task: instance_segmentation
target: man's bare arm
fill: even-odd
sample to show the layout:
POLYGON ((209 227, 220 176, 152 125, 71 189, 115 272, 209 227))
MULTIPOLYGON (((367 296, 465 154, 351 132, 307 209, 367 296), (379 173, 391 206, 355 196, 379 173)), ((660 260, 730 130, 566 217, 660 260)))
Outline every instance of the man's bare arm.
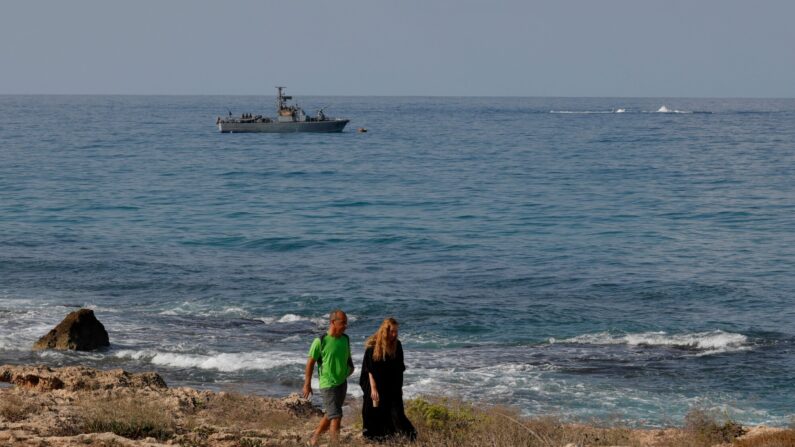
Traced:
POLYGON ((303 397, 308 399, 313 393, 311 386, 311 379, 313 374, 314 368, 316 361, 313 357, 309 357, 306 364, 305 373, 305 379, 303 389, 303 397))

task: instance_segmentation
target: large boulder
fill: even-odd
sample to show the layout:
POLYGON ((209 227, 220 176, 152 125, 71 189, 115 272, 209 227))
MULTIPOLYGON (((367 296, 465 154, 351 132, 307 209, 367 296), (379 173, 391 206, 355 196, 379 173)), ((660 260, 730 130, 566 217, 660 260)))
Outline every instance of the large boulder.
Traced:
POLYGON ((87 309, 81 309, 69 314, 66 318, 47 334, 39 339, 33 346, 34 350, 47 349, 88 351, 103 347, 110 346, 108 334, 103 325, 95 317, 93 310, 87 309))

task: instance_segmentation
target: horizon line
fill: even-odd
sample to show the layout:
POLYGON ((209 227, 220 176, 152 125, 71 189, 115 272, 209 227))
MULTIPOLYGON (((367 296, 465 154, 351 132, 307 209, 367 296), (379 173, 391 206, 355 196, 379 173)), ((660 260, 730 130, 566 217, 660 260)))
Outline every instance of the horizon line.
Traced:
MULTIPOLYGON (((773 99, 788 100, 795 99, 795 96, 627 96, 621 95, 615 96, 593 95, 578 96, 556 95, 434 95, 412 94, 399 95, 393 94, 354 95, 346 94, 337 95, 323 94, 302 94, 303 97, 376 97, 399 98, 545 98, 549 99, 558 98, 571 99, 578 98, 601 99, 617 98, 624 99, 752 99, 773 99)), ((265 94, 220 94, 168 93, 6 93, 0 92, 0 96, 117 96, 146 97, 159 96, 166 97, 170 96, 179 97, 199 96, 210 97, 227 97, 274 96, 265 94)))

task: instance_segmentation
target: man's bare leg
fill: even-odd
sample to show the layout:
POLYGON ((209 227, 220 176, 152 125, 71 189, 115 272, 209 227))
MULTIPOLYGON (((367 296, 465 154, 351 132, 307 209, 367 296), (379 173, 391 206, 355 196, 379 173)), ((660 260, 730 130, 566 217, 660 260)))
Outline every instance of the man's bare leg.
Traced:
POLYGON ((335 418, 330 421, 330 445, 334 446, 338 446, 339 435, 341 423, 341 417, 339 418, 335 418))
MULTIPOLYGON (((324 415, 315 431, 310 439, 310 445, 317 446, 319 443, 320 436, 326 431, 328 430, 330 425, 333 421, 331 421, 324 415)), ((339 423, 337 423, 337 427, 339 427, 339 423)))

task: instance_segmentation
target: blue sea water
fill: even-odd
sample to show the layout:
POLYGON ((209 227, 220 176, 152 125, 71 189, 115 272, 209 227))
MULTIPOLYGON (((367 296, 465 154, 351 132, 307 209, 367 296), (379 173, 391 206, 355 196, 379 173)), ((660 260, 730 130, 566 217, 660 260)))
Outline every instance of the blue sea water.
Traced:
POLYGON ((204 96, 0 96, 0 363, 88 364, 95 367, 159 371, 170 384, 281 395, 299 390, 309 341, 325 328, 327 312, 338 307, 348 311, 355 359, 360 362, 364 338, 388 315, 398 318, 407 358, 406 395, 443 394, 484 402, 516 405, 528 414, 553 414, 575 419, 621 419, 643 427, 678 423, 689 408, 719 408, 741 422, 787 425, 795 412, 795 100, 717 99, 565 98, 299 97, 305 108, 328 106, 327 113, 353 118, 343 134, 220 134, 213 125, 216 116, 232 112, 270 113, 272 98, 204 96), (32 343, 77 307, 91 307, 110 332, 112 348, 94 353, 31 352, 32 343))

